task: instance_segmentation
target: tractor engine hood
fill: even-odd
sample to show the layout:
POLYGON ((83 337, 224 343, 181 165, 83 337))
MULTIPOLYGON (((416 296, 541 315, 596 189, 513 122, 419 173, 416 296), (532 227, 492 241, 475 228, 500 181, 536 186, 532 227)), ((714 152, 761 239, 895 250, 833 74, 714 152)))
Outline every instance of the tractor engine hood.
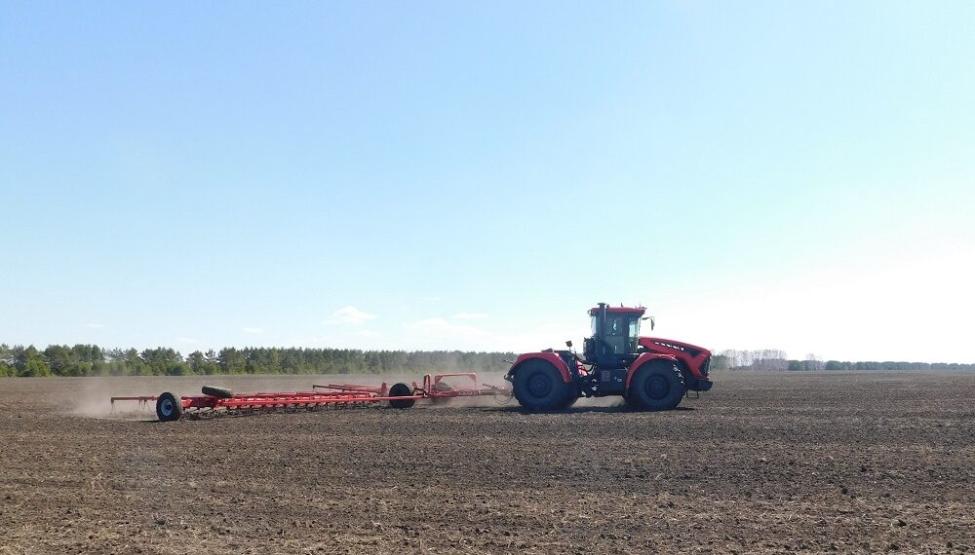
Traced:
POLYGON ((699 358, 702 354, 706 357, 710 357, 711 353, 708 349, 702 347, 679 341, 668 339, 649 337, 640 337, 638 342, 640 346, 651 352, 675 355, 679 353, 683 353, 692 358, 699 358))

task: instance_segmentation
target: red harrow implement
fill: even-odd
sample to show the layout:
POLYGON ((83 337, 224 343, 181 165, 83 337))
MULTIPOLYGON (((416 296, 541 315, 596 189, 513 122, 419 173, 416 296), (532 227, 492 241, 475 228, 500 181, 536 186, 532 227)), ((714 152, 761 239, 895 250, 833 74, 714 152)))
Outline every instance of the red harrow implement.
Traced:
POLYGON ((172 421, 180 419, 184 415, 200 418, 225 414, 244 414, 275 411, 308 411, 326 408, 343 408, 387 405, 393 408, 410 408, 418 401, 428 400, 435 403, 445 402, 456 397, 491 396, 510 398, 510 392, 506 389, 488 385, 480 384, 476 373, 450 373, 446 374, 428 374, 423 377, 422 385, 398 383, 388 388, 385 382, 379 386, 344 384, 312 385, 312 391, 282 392, 269 392, 238 394, 223 388, 208 386, 202 387, 202 395, 180 396, 167 392, 157 396, 111 396, 113 408, 117 401, 138 401, 141 405, 154 401, 157 415, 160 421, 172 421), (466 378, 471 382, 465 388, 448 385, 444 378, 466 378))

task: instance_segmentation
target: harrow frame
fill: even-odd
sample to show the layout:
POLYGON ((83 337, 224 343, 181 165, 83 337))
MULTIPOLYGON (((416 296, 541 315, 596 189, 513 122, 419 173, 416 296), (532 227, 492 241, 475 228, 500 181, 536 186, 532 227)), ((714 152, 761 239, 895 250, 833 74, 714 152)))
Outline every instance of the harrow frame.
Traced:
POLYGON ((420 385, 415 382, 410 386, 400 382, 389 388, 385 382, 378 386, 354 384, 314 384, 311 391, 266 392, 235 394, 226 390, 226 395, 209 394, 177 396, 169 391, 159 395, 111 396, 110 401, 114 410, 115 402, 136 401, 142 406, 155 401, 157 417, 161 421, 179 420, 183 415, 194 417, 205 417, 223 414, 243 414, 256 412, 316 410, 327 408, 348 408, 387 405, 394 408, 410 408, 418 401, 446 402, 451 398, 462 397, 509 395, 506 389, 480 383, 477 374, 473 372, 425 374, 420 385), (471 381, 471 387, 454 388, 446 385, 445 378, 465 377, 471 381))

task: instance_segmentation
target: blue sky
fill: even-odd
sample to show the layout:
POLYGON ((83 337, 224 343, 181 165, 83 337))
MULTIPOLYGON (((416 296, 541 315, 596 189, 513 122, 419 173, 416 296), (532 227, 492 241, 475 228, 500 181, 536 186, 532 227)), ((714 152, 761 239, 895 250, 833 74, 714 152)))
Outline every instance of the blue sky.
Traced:
POLYGON ((278 345, 527 350, 551 346, 586 334, 586 309, 597 301, 643 303, 657 316, 659 334, 716 348, 784 348, 793 357, 975 361, 975 347, 967 332, 974 309, 975 233, 970 222, 975 203, 975 4, 967 2, 525 3, 122 3, 5 2, 0 14, 0 342, 175 346, 183 351, 227 345, 278 345))

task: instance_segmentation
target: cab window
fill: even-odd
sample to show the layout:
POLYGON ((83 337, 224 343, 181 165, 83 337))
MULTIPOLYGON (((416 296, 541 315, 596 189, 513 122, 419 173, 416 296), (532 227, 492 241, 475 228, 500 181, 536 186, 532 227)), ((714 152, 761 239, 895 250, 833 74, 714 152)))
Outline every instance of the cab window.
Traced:
POLYGON ((640 324, 641 320, 637 317, 630 320, 629 324, 628 337, 631 339, 638 338, 640 331, 640 324))

